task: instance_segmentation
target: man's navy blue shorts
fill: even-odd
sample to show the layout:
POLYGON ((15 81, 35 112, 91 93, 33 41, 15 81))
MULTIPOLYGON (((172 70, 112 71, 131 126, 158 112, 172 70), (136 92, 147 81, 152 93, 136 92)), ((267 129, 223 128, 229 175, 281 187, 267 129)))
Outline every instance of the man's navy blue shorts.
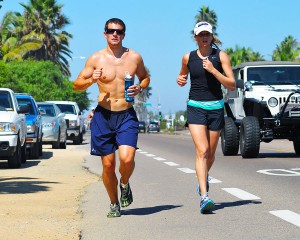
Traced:
POLYGON ((120 111, 111 111, 104 108, 98 105, 95 110, 94 115, 91 122, 91 155, 104 156, 108 155, 116 151, 120 145, 127 145, 132 147, 137 148, 138 133, 138 129, 139 123, 134 108, 130 108, 126 110, 120 111))
POLYGON ((203 125, 207 126, 208 129, 213 131, 217 131, 221 130, 224 126, 224 108, 215 110, 207 110, 200 108, 187 105, 187 123, 190 124, 203 125))

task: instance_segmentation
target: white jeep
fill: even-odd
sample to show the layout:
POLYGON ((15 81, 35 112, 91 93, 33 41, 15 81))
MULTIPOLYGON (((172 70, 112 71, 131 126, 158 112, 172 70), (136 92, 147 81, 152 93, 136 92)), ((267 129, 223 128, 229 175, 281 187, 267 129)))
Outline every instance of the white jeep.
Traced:
POLYGON ((28 112, 29 110, 27 106, 19 106, 14 93, 11 89, 5 88, 0 88, 0 160, 8 160, 8 166, 11 168, 20 168, 21 164, 26 162, 26 137, 27 131, 26 118, 24 114, 28 112))
POLYGON ((222 130, 221 135, 221 145, 224 156, 236 155, 240 147, 240 152, 243 158, 253 158, 258 156, 260 147, 260 142, 270 142, 274 139, 287 139, 293 142, 295 153, 300 155, 300 63, 275 61, 273 62, 263 61, 265 62, 245 62, 233 68, 234 75, 236 80, 236 91, 225 90, 225 110, 226 114, 225 121, 225 126, 222 130))

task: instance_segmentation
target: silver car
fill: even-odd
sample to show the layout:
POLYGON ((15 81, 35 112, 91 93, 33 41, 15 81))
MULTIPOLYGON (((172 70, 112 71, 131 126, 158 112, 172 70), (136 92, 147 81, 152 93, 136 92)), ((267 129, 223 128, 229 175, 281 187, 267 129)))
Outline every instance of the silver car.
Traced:
POLYGON ((60 149, 58 148, 66 149, 67 133, 67 126, 65 118, 64 120, 65 114, 61 112, 59 108, 56 104, 48 102, 38 102, 37 104, 42 116, 43 132, 43 136, 42 141, 47 144, 48 143, 52 144, 52 148, 55 149, 60 149))

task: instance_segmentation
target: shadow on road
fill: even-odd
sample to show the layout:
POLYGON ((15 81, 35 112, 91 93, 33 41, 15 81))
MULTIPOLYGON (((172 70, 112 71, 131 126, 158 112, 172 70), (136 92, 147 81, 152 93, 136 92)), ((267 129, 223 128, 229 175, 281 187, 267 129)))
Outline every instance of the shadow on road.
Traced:
POLYGON ((19 194, 34 193, 44 191, 48 191, 49 187, 44 185, 47 184, 58 184, 58 182, 38 181, 34 178, 22 177, 11 177, 1 178, 0 176, 0 194, 19 194))
POLYGON ((240 201, 232 202, 216 203, 214 211, 215 210, 219 210, 225 208, 231 207, 235 207, 244 205, 253 204, 259 204, 263 203, 261 201, 247 200, 242 200, 240 201))
POLYGON ((156 213, 167 210, 170 210, 175 208, 182 207, 182 205, 160 205, 162 206, 149 207, 143 208, 139 208, 126 210, 122 210, 122 215, 148 215, 156 213))
POLYGON ((295 153, 285 153, 279 152, 281 153, 276 152, 278 153, 260 153, 258 157, 261 158, 295 158, 299 159, 300 157, 300 155, 298 155, 295 153))

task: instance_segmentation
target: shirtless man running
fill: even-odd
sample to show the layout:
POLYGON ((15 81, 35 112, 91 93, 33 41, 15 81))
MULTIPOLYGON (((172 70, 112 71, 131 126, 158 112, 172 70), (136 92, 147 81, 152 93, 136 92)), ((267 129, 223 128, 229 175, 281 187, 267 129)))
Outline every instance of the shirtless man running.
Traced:
POLYGON ((120 201, 122 207, 127 207, 132 203, 133 199, 129 183, 129 179, 133 172, 135 165, 134 158, 137 145, 138 133, 138 121, 135 110, 133 109, 132 102, 126 102, 124 93, 125 87, 124 80, 126 71, 132 76, 137 76, 140 84, 136 84, 130 87, 128 93, 129 97, 134 97, 148 87, 150 82, 150 78, 140 55, 132 50, 122 46, 122 41, 125 36, 126 27, 123 21, 117 18, 113 18, 106 21, 104 36, 107 41, 107 47, 95 53, 87 60, 84 68, 79 74, 77 78, 74 82, 74 89, 78 91, 83 91, 96 82, 99 88, 98 106, 96 107, 91 126, 91 154, 101 156, 103 168, 102 177, 103 181, 111 202, 110 206, 110 210, 106 217, 117 217, 121 216, 120 206, 118 198, 118 181, 115 170, 116 165, 115 152, 118 148, 120 162, 119 171, 121 176, 120 183, 121 196, 120 201))

